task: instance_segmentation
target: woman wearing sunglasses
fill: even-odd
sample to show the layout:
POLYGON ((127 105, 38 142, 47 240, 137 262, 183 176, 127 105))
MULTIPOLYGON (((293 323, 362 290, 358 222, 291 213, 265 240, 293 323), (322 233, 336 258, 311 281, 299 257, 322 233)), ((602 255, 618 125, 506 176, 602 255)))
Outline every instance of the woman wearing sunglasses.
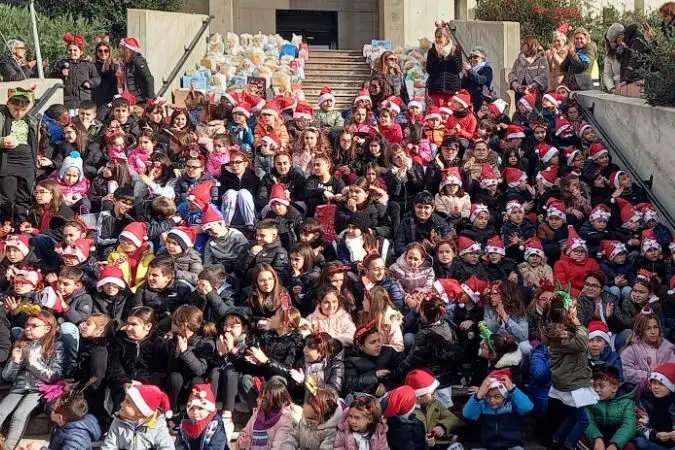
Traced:
POLYGON ((101 80, 100 84, 92 92, 92 99, 97 105, 98 118, 101 119, 105 118, 109 110, 108 106, 118 93, 118 83, 116 75, 119 66, 113 58, 112 48, 109 41, 109 35, 103 34, 96 37, 97 44, 95 50, 95 65, 101 80))
POLYGON ((397 55, 390 51, 386 51, 381 56, 379 63, 374 72, 374 75, 380 75, 389 82, 394 95, 401 98, 406 105, 410 99, 406 87, 405 76, 402 72, 399 59, 397 55))

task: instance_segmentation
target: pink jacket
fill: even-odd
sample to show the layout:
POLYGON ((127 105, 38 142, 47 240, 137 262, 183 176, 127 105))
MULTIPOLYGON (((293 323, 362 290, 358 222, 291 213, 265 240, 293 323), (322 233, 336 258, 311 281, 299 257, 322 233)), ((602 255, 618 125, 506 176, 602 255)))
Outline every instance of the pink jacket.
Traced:
POLYGON ((430 256, 426 255, 422 265, 416 269, 409 266, 405 259, 405 253, 398 257, 397 261, 388 268, 393 279, 398 280, 405 292, 409 293, 416 292, 427 292, 431 291, 435 277, 430 256))
POLYGON ((87 178, 83 176, 78 182, 72 185, 65 184, 65 183, 59 176, 59 171, 55 171, 49 178, 55 180, 59 185, 61 191, 64 196, 75 193, 79 194, 83 197, 87 197, 90 191, 90 182, 87 178))
POLYGON ((320 310, 320 305, 317 305, 315 311, 306 318, 313 325, 318 327, 319 331, 328 333, 333 338, 338 340, 344 345, 352 346, 353 341, 353 336, 356 330, 355 325, 351 317, 345 310, 341 308, 332 316, 325 316, 320 310))
MULTIPOLYGON (((343 413, 340 421, 338 425, 338 430, 334 445, 334 450, 358 450, 358 446, 354 437, 354 433, 349 429, 348 420, 349 408, 346 408, 343 413)), ((389 450, 386 434, 387 432, 387 425, 381 421, 377 426, 374 432, 370 437, 369 442, 369 450, 389 450)))
POLYGON ((211 152, 208 158, 207 165, 207 172, 215 177, 219 177, 221 173, 221 169, 222 165, 228 163, 230 160, 230 156, 229 152, 223 153, 219 153, 211 152))
POLYGON ((621 358, 623 366, 624 381, 628 383, 638 385, 649 377, 650 373, 659 365, 668 362, 675 362, 675 346, 667 340, 665 338, 657 349, 645 344, 638 340, 625 347, 621 354, 621 358))
POLYGON ((401 143, 403 139, 403 133, 400 124, 396 123, 392 123, 390 126, 379 125, 378 130, 385 138, 385 139, 390 145, 396 143, 401 143))
POLYGON ((145 173, 146 169, 146 165, 150 157, 151 156, 139 147, 137 147, 128 152, 128 167, 133 170, 137 173, 141 174, 145 173))
POLYGON ((239 433, 239 437, 237 441, 237 448, 241 450, 275 450, 279 448, 284 440, 288 439, 299 419, 295 417, 296 413, 291 406, 282 409, 282 414, 280 419, 273 425, 265 430, 254 430, 254 426, 258 412, 258 408, 254 409, 253 413, 243 430, 239 433), (246 446, 244 436, 250 437, 250 445, 246 446))

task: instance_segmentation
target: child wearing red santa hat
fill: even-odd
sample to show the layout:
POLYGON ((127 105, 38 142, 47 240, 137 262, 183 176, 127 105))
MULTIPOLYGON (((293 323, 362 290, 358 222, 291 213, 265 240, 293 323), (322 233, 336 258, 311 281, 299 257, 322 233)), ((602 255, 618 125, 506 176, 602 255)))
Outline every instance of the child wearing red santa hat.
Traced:
POLYGON ((181 422, 175 449, 188 450, 197 446, 202 450, 221 450, 228 447, 227 445, 232 436, 227 436, 221 417, 217 414, 214 394, 209 384, 194 384, 189 398, 187 402, 187 416, 181 422))
POLYGON ((568 226, 569 231, 568 238, 562 249, 563 254, 560 260, 553 265, 554 279, 559 282, 564 287, 571 284, 571 295, 576 297, 580 294, 583 287, 586 275, 590 271, 595 271, 599 270, 599 266, 595 259, 589 257, 587 246, 585 241, 581 239, 575 229, 571 226, 568 226))
POLYGON ((199 273, 203 268, 201 254, 193 248, 196 240, 196 233, 191 227, 182 226, 172 228, 166 235, 164 242, 164 249, 157 255, 168 255, 173 262, 176 272, 176 277, 189 283, 195 287, 197 283, 197 277, 199 273))
POLYGON ((127 389, 125 398, 120 407, 120 411, 115 414, 108 433, 102 445, 102 449, 109 450, 125 448, 143 450, 171 450, 175 448, 174 440, 171 436, 165 420, 171 418, 172 413, 170 409, 168 397, 157 386, 138 384, 133 384, 127 389))
POLYGON ((425 431, 424 424, 415 416, 416 398, 415 390, 406 384, 393 390, 384 397, 381 401, 383 412, 383 418, 387 420, 387 438, 390 449, 412 449, 425 448, 425 444, 429 443, 425 431))

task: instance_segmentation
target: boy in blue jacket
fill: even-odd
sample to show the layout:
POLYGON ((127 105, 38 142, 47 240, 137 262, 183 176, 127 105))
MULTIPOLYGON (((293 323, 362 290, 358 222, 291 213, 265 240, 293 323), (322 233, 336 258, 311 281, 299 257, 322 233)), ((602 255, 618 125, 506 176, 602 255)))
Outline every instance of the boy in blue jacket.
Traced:
POLYGON ((97 419, 92 415, 88 413, 88 404, 81 392, 67 395, 57 401, 57 403, 51 413, 51 420, 57 424, 57 427, 53 429, 50 439, 48 450, 79 450, 92 448, 92 442, 98 440, 102 434, 97 419))
POLYGON ((524 421, 523 417, 533 409, 533 404, 525 394, 518 388, 514 386, 510 378, 510 369, 493 372, 484 380, 477 393, 470 397, 463 410, 464 417, 468 420, 481 421, 481 441, 484 448, 488 450, 524 450, 523 436, 524 428, 524 421))

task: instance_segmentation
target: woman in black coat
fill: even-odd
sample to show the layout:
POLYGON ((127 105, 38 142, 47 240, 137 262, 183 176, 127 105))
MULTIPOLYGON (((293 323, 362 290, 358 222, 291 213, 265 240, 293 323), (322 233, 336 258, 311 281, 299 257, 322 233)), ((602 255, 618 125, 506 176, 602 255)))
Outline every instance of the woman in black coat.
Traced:
POLYGON ((426 72, 428 73, 427 86, 427 91, 434 104, 440 106, 450 105, 452 96, 460 89, 460 74, 462 71, 462 61, 461 50, 459 46, 452 44, 450 30, 447 25, 444 24, 436 29, 435 34, 435 42, 430 50, 428 51, 426 63, 426 72))
POLYGON ((132 37, 127 37, 121 40, 120 48, 124 71, 124 83, 123 90, 134 95, 138 104, 145 104, 147 100, 155 98, 154 82, 154 78, 150 71, 146 60, 141 54, 140 44, 136 38, 132 37))
POLYGON ((481 107, 486 96, 490 96, 490 92, 493 78, 493 71, 491 66, 486 62, 487 54, 483 47, 477 46, 472 49, 469 57, 471 62, 464 62, 463 66, 466 75, 462 80, 462 87, 470 92, 471 101, 476 112, 480 111, 481 107))
POLYGON ((92 90, 100 85, 100 78, 95 66, 87 56, 86 53, 84 36, 78 35, 75 36, 70 33, 66 33, 64 40, 67 45, 67 57, 57 62, 54 67, 51 77, 56 78, 62 78, 64 85, 64 103, 67 108, 71 110, 77 109, 82 101, 92 99, 92 90))
POLYGON ((117 73, 119 65, 112 60, 112 50, 107 35, 97 37, 98 42, 95 51, 95 65, 101 81, 98 87, 94 88, 92 92, 92 100, 97 104, 97 116, 99 120, 104 120, 108 114, 109 109, 108 106, 118 93, 118 86, 117 73))

